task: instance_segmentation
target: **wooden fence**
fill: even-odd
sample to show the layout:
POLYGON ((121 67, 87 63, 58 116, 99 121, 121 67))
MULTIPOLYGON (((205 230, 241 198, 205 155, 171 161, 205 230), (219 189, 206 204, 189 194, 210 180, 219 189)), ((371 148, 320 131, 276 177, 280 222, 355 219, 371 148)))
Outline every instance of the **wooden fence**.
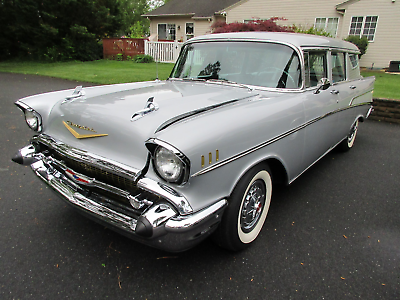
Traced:
POLYGON ((120 38, 110 38, 106 39, 103 39, 103 58, 106 59, 122 60, 126 60, 128 56, 132 57, 136 55, 145 53, 144 47, 145 43, 145 39, 120 38))

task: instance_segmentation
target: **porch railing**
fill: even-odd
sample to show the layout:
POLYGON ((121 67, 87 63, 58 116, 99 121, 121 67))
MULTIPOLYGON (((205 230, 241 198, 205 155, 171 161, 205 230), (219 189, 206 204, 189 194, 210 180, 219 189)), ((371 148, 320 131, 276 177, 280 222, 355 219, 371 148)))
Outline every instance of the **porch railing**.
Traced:
POLYGON ((181 47, 184 44, 176 41, 171 42, 161 41, 145 41, 145 54, 152 56, 156 61, 161 62, 170 63, 174 63, 178 57, 181 47))

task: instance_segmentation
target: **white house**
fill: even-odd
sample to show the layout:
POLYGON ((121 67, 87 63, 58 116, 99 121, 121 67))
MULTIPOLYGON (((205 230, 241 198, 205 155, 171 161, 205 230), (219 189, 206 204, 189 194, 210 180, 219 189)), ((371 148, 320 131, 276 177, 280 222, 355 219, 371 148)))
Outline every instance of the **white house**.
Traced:
POLYGON ((151 20, 150 31, 151 35, 159 40, 172 40, 185 41, 190 38, 211 32, 211 25, 216 21, 224 21, 228 23, 237 22, 244 22, 256 19, 268 19, 272 17, 283 17, 287 21, 281 21, 280 24, 289 26, 294 24, 306 28, 313 26, 328 31, 336 38, 343 39, 350 35, 366 36, 370 42, 366 53, 361 60, 361 67, 387 68, 391 60, 400 60, 400 4, 400 0, 349 0, 342 2, 338 0, 240 0, 171 0, 166 4, 144 15, 151 20))

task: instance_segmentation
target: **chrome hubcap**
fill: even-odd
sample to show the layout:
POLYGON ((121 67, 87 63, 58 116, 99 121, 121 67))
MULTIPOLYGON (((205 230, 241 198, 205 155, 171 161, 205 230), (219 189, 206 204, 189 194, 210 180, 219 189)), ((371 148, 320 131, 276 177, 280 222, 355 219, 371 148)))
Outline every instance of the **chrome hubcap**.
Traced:
POLYGON ((241 227, 242 231, 246 233, 251 232, 256 225, 262 213, 265 203, 266 193, 266 189, 264 184, 262 180, 256 180, 251 186, 248 191, 244 198, 243 205, 241 211, 241 227))
POLYGON ((356 132, 357 134, 358 125, 358 121, 357 121, 352 128, 348 137, 348 142, 349 146, 352 146, 353 141, 355 138, 356 132))

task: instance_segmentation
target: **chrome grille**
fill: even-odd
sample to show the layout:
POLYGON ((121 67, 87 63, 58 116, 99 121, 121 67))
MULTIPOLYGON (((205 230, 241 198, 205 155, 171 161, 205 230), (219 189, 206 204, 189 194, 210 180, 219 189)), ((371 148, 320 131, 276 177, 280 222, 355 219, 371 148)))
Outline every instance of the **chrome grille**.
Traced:
POLYGON ((134 195, 138 194, 140 191, 137 187, 134 181, 108 171, 101 169, 97 167, 84 162, 80 162, 59 154, 60 153, 53 152, 52 155, 55 159, 62 161, 69 168, 77 172, 105 183, 119 188, 128 191, 134 195))
MULTIPOLYGON (((146 199, 148 203, 154 203, 160 200, 158 196, 138 188, 133 179, 130 179, 88 163, 76 160, 53 149, 45 145, 41 144, 41 151, 56 160, 62 163, 62 165, 75 172, 97 180, 97 182, 101 182, 105 184, 127 192, 132 196, 138 197, 142 199, 146 199)), ((101 204, 118 211, 122 209, 127 213, 141 214, 149 205, 145 205, 140 209, 133 209, 128 198, 123 195, 115 193, 111 191, 96 187, 83 185, 78 182, 74 182, 79 185, 80 185, 83 190, 87 192, 89 197, 93 200, 101 204)))

